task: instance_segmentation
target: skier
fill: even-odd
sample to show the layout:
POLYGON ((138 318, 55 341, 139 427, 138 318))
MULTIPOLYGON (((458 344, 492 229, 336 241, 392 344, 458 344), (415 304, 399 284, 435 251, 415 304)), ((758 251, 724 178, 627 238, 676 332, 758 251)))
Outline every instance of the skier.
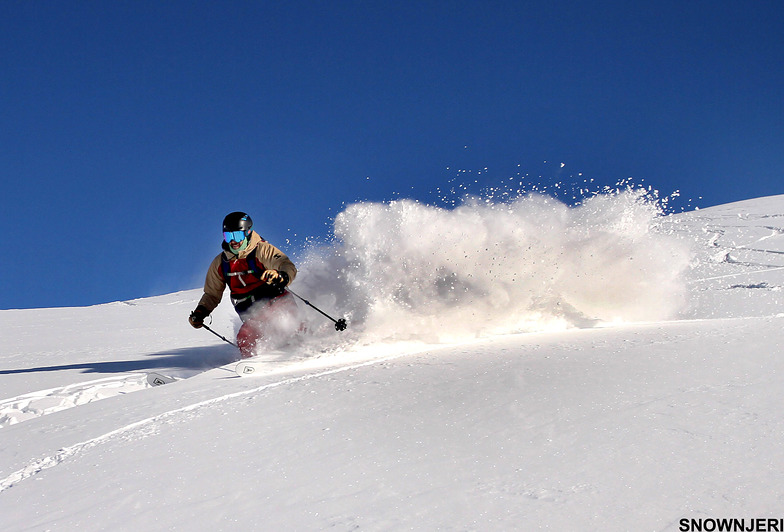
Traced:
POLYGON ((219 304, 226 286, 230 288, 231 300, 243 323, 237 335, 237 343, 243 359, 251 357, 256 346, 282 334, 293 334, 300 324, 296 322, 297 306, 293 297, 285 288, 293 281, 297 273, 296 267, 284 253, 252 231, 253 223, 251 217, 243 212, 232 212, 224 218, 222 251, 209 266, 205 282, 203 295, 194 311, 190 314, 189 323, 197 329, 204 325, 204 320, 219 304))

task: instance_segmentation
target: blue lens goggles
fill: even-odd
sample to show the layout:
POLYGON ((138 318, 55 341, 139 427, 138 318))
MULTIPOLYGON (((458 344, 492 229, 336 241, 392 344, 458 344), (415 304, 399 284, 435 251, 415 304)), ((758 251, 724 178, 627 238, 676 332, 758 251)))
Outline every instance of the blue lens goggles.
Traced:
POLYGON ((241 242, 247 237, 247 233, 244 231, 223 231, 224 239, 228 243, 232 241, 241 242))

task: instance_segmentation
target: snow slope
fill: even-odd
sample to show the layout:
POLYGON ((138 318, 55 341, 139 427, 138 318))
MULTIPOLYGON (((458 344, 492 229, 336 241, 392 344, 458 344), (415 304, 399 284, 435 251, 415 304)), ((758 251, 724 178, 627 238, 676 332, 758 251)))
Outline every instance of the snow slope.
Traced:
MULTIPOLYGON (((232 371, 233 348, 206 332, 192 330, 184 319, 199 297, 199 290, 87 308, 0 311, 0 530, 678 530, 682 519, 784 517, 783 373, 784 195, 664 217, 646 217, 629 198, 602 198, 581 212, 531 199, 519 209, 458 208, 453 216, 415 204, 357 206, 341 216, 363 218, 363 228, 397 219, 384 233, 397 244, 410 241, 415 260, 400 267, 420 280, 417 263, 437 263, 441 277, 423 283, 438 307, 430 311, 392 277, 379 286, 363 270, 369 263, 380 271, 390 259, 365 236, 345 230, 339 250, 319 250, 294 288, 352 319, 348 336, 338 335, 305 308, 310 332, 257 378, 237 378, 232 371), (440 249, 437 236, 406 234, 406 223, 426 218, 434 228, 490 227, 476 250, 460 250, 465 259, 450 272, 456 241, 440 249), (160 388, 146 388, 143 372, 153 370, 185 378, 160 388), (345 274, 324 294, 312 282, 336 266, 345 274), (496 262, 461 277, 469 265, 484 259, 496 262), (482 306, 482 316, 470 321, 471 302, 482 306), (511 309, 523 317, 513 323, 503 317, 511 309), (495 253, 481 252, 496 241, 495 253)), ((230 335, 237 322, 225 302, 214 314, 215 330, 230 335)))

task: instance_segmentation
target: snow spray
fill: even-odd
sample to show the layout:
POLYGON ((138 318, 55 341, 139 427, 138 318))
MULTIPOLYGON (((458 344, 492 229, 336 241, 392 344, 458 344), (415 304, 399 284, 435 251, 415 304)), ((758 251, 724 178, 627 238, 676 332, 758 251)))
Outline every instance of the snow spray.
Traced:
POLYGON ((597 194, 572 207, 542 193, 527 194, 506 202, 469 196, 454 208, 443 208, 405 199, 384 203, 359 202, 348 206, 334 218, 334 242, 307 250, 296 283, 319 304, 346 314, 353 333, 360 332, 363 342, 402 341, 445 342, 488 335, 592 326, 602 322, 670 319, 686 298, 682 274, 688 266, 690 251, 678 238, 663 231, 658 223, 663 214, 660 202, 642 188, 597 194))

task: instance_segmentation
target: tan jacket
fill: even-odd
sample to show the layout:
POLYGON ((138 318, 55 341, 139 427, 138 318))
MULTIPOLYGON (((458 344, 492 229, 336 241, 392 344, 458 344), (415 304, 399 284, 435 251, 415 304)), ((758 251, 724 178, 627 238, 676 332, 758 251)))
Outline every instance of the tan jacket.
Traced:
POLYGON ((211 312, 217 307, 221 300, 226 287, 222 271, 222 256, 229 260, 248 257, 252 251, 256 248, 256 261, 260 268, 277 270, 281 270, 287 273, 289 277, 289 284, 294 281, 297 273, 296 267, 284 253, 271 244, 265 241, 255 232, 251 232, 248 246, 237 255, 228 250, 228 246, 224 243, 224 251, 215 258, 210 265, 206 276, 203 295, 199 303, 211 312))

